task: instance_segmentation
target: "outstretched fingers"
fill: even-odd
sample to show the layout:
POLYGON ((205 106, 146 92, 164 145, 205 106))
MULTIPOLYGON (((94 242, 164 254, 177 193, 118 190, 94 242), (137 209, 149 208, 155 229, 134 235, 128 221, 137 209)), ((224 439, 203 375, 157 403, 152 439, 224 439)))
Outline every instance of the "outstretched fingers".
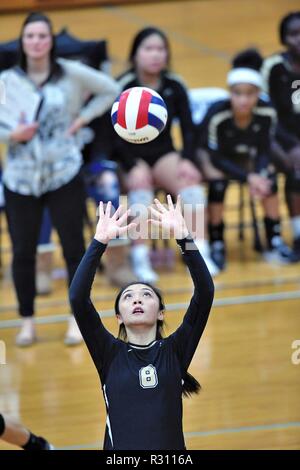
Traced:
POLYGON ((108 201, 107 205, 106 206, 105 214, 104 216, 107 221, 110 218, 111 214, 111 208, 112 204, 111 201, 108 201))
POLYGON ((137 227, 137 224, 133 222, 125 226, 121 227, 118 228, 118 235, 121 236, 128 232, 128 231, 137 227))
POLYGON ((150 209, 151 215, 155 217, 156 219, 161 220, 162 216, 162 213, 157 210, 151 206, 150 205, 150 209))
POLYGON ((176 212, 182 213, 182 205, 181 196, 178 194, 175 208, 176 212))
POLYGON ((99 206, 99 218, 102 219, 104 218, 104 212, 103 203, 104 202, 100 201, 99 206))
POLYGON ((116 220, 117 225, 121 226, 126 219, 127 221, 127 219, 130 214, 131 210, 129 208, 128 210, 124 212, 125 213, 121 215, 118 219, 119 220, 116 220))
POLYGON ((169 212, 167 210, 157 198, 155 198, 154 201, 156 205, 157 210, 161 213, 165 213, 169 212))
POLYGON ((112 218, 112 220, 116 221, 120 216, 123 210, 124 209, 122 205, 120 205, 113 215, 112 218))
POLYGON ((169 211, 175 210, 174 209, 174 207, 172 199, 170 194, 167 195, 167 200, 169 211))

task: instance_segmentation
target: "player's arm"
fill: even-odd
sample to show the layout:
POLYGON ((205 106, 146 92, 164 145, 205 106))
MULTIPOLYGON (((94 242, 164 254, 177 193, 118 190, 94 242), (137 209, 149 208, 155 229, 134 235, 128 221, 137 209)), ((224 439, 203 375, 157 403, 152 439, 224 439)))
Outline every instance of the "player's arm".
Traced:
POLYGON ((169 338, 173 342, 184 367, 187 368, 192 358, 207 322, 214 296, 214 285, 210 274, 202 257, 190 236, 182 213, 181 207, 180 196, 179 195, 175 208, 172 203, 171 196, 168 195, 168 209, 163 206, 158 200, 155 200, 156 208, 150 208, 153 215, 152 223, 173 235, 181 249, 192 278, 194 286, 194 292, 187 311, 180 327, 169 338))
POLYGON ((115 339, 104 327, 98 314, 90 298, 90 294, 96 271, 99 261, 105 250, 107 245, 111 239, 122 235, 129 229, 131 224, 128 226, 122 226, 128 215, 129 210, 121 216, 122 207, 120 206, 113 216, 110 215, 111 209, 111 202, 108 203, 105 212, 101 201, 99 208, 100 215, 94 238, 82 259, 73 278, 69 292, 70 301, 74 315, 87 346, 98 370, 100 372, 105 357, 114 343, 115 339))
POLYGON ((168 208, 164 207, 156 198, 155 200, 156 208, 150 208, 153 216, 152 223, 173 235, 181 249, 192 278, 194 285, 194 292, 190 303, 181 325, 169 338, 173 342, 184 367, 187 369, 199 342, 207 321, 213 300, 214 294, 214 285, 210 274, 203 259, 189 234, 182 212, 180 195, 174 208, 170 194, 167 195, 168 208))

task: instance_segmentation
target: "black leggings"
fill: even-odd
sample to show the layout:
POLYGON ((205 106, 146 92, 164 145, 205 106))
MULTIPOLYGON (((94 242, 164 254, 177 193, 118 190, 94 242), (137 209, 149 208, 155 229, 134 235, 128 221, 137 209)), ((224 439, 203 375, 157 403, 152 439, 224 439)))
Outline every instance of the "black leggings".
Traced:
POLYGON ((83 233, 83 224, 85 209, 85 190, 82 178, 79 174, 67 184, 56 190, 46 193, 40 197, 20 195, 4 187, 6 206, 5 206, 8 224, 13 250, 13 260, 12 267, 14 283, 19 304, 19 312, 22 317, 31 317, 34 313, 35 283, 35 261, 36 251, 44 206, 48 207, 53 223, 58 233, 63 250, 63 255, 67 264, 69 285, 85 251, 83 233))
POLYGON ((2 414, 0 414, 0 437, 4 434, 5 428, 5 423, 4 418, 2 414))

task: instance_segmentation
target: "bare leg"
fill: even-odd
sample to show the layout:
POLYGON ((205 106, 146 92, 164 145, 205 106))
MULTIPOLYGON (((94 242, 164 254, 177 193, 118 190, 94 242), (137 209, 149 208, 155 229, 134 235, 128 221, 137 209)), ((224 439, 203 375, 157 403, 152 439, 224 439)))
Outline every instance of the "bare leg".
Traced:
POLYGON ((125 184, 127 185, 129 204, 133 218, 137 217, 140 222, 138 229, 145 230, 146 234, 140 233, 136 233, 132 242, 131 253, 132 265, 134 273, 138 280, 144 282, 155 283, 158 278, 157 274, 152 270, 150 259, 150 248, 146 242, 145 244, 145 236, 148 232, 147 220, 148 216, 147 207, 153 202, 154 186, 152 172, 152 170, 146 162, 140 161, 126 176, 125 184))
POLYGON ((30 432, 22 425, 15 420, 3 414, 4 424, 5 422, 4 429, 4 433, 0 436, 2 440, 8 443, 13 444, 17 446, 22 447, 28 443, 30 436, 30 432))
POLYGON ((14 419, 6 415, 0 414, 0 439, 1 439, 10 444, 12 444, 22 448, 25 450, 54 450, 54 447, 46 440, 42 437, 37 436, 31 432, 20 423, 14 419))
POLYGON ((193 235, 197 246, 202 255, 205 259, 208 268, 212 275, 215 275, 220 271, 210 257, 209 248, 207 240, 207 227, 206 200, 202 186, 200 184, 202 177, 200 171, 191 163, 189 170, 186 174, 181 174, 179 171, 182 160, 178 153, 172 152, 161 158, 155 165, 153 169, 153 176, 156 187, 162 188, 174 196, 181 194, 183 204, 185 205, 185 209, 184 213, 189 230, 193 235))

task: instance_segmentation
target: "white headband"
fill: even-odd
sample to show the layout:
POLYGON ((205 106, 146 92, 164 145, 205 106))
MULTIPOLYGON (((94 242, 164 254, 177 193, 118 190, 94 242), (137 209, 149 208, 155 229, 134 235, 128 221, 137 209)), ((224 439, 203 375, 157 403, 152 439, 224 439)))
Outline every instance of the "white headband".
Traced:
POLYGON ((242 83, 251 84, 257 86, 258 88, 262 88, 262 81, 261 74, 257 71, 253 69, 247 68, 235 68, 230 71, 227 76, 227 82, 228 86, 231 86, 242 83))

